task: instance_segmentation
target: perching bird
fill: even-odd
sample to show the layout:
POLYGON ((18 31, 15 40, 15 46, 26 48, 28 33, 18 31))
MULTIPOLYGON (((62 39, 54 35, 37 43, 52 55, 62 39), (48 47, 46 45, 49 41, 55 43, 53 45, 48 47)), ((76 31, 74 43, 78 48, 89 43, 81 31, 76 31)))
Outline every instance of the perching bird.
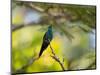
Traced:
POLYGON ((47 48, 50 43, 50 41, 51 41, 53 37, 52 30, 52 26, 49 26, 47 32, 44 34, 43 41, 39 55, 39 57, 42 55, 43 51, 47 48))

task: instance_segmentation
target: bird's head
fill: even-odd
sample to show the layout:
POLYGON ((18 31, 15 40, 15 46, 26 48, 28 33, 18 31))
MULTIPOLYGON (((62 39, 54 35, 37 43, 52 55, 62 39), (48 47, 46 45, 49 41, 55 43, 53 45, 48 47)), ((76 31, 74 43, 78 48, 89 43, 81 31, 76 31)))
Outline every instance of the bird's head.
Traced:
POLYGON ((51 24, 48 28, 48 29, 52 29, 52 28, 51 24))
POLYGON ((49 29, 47 30, 52 32, 52 28, 51 24, 48 28, 49 29))
POLYGON ((52 38, 53 37, 52 32, 52 27, 51 24, 48 28, 48 29, 47 33, 49 38, 52 38))

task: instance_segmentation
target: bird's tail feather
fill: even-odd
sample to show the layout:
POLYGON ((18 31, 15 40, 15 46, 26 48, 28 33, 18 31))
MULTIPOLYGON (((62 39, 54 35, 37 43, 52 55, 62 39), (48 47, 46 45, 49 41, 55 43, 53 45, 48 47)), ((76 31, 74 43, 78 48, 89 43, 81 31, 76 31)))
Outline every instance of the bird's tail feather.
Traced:
POLYGON ((42 54, 42 53, 41 51, 39 54, 39 58, 42 54))
POLYGON ((41 48, 39 55, 39 58, 41 56, 43 52, 41 48))

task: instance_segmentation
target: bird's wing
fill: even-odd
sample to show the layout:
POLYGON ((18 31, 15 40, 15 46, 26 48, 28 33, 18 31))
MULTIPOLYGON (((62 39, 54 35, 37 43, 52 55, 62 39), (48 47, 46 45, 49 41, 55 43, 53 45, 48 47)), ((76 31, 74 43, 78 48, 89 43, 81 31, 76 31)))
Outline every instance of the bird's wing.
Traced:
POLYGON ((39 55, 39 58, 41 56, 44 50, 48 47, 49 43, 47 35, 45 34, 43 38, 43 42, 41 48, 39 55))

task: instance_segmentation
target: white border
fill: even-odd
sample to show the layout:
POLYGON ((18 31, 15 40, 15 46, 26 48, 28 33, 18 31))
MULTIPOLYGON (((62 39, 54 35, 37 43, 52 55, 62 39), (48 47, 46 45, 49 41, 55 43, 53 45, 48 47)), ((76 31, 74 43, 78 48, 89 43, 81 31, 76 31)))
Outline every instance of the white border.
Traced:
MULTIPOLYGON (((10 24, 10 19, 11 15, 9 14, 11 14, 10 9, 11 5, 10 7, 11 3, 10 5, 10 0, 1 0, 0 5, 0 75, 10 75, 10 64, 11 64, 10 60, 11 54, 10 55, 11 45, 11 41, 10 37, 11 39, 10 24)), ((100 43, 100 34, 99 36, 100 28, 99 30, 100 26, 100 20, 99 22, 100 18, 100 10, 99 12, 100 8, 100 2, 99 2, 100 0, 32 0, 32 1, 51 2, 60 3, 75 4, 90 5, 97 5, 97 14, 98 12, 97 17, 97 28, 98 34, 97 32, 98 37, 96 38, 98 38, 97 43, 97 70, 93 70, 77 71, 73 71, 63 72, 47 73, 40 73, 40 75, 90 75, 88 74, 93 75, 99 75, 100 65, 100 46, 98 45, 100 45, 99 41, 100 43)), ((38 75, 38 73, 36 74, 32 74, 34 75, 38 75)))
POLYGON ((0 75, 6 75, 11 73, 9 73, 10 71, 10 0, 2 0, 0 3, 0 75))

